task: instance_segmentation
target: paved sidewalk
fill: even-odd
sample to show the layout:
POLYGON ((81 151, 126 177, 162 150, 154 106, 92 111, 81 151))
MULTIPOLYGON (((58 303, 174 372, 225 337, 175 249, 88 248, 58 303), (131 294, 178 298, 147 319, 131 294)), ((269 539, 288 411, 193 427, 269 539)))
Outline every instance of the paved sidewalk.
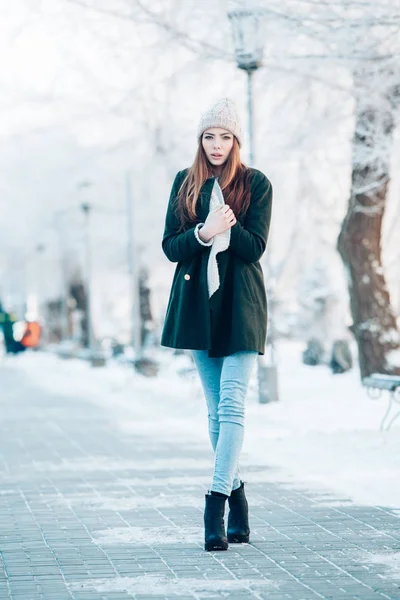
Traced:
MULTIPOLYGON (((101 407, 87 401, 34 389, 22 371, 5 369, 0 366, 0 599, 29 600, 101 600, 172 598, 253 598, 273 600, 358 599, 363 600, 400 599, 400 581, 391 571, 385 556, 392 558, 399 574, 400 538, 400 519, 388 508, 358 506, 286 484, 262 483, 262 469, 250 466, 245 470, 253 475, 246 488, 251 510, 251 544, 231 545, 228 552, 206 553, 203 549, 203 503, 212 464, 208 447, 198 441, 190 445, 153 438, 147 422, 143 422, 140 435, 122 430, 116 423, 113 406, 101 407)), ((133 411, 128 419, 136 419, 133 411)))

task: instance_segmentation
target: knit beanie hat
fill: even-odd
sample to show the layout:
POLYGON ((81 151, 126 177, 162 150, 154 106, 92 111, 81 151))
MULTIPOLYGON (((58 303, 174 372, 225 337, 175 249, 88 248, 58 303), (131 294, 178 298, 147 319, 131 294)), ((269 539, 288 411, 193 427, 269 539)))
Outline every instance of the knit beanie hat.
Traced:
POLYGON ((235 102, 229 98, 222 98, 207 111, 202 116, 198 128, 198 139, 208 129, 214 127, 220 127, 229 131, 237 138, 240 147, 242 144, 242 133, 240 125, 239 118, 236 108, 235 102))

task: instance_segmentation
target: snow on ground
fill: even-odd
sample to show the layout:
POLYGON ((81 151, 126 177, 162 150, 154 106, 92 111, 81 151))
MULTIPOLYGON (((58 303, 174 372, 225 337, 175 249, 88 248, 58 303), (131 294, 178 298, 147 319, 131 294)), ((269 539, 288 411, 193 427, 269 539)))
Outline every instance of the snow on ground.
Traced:
MULTIPOLYGON (((197 485, 185 488, 187 493, 183 494, 178 494, 174 493, 166 494, 162 492, 148 496, 142 496, 131 486, 127 487, 126 480, 122 480, 127 488, 126 495, 121 495, 120 491, 115 494, 108 495, 103 493, 96 496, 96 490, 91 489, 86 491, 52 496, 46 493, 45 503, 54 505, 83 506, 91 507, 97 511, 101 510, 122 512, 134 510, 138 508, 170 508, 179 506, 184 507, 193 507, 203 510, 204 506, 204 496, 199 493, 199 487, 201 486, 206 489, 209 477, 203 477, 196 481, 197 485)), ((265 506, 265 499, 256 497, 252 499, 252 507, 265 506)), ((165 485, 165 479, 158 477, 158 485, 165 485)), ((170 477, 167 484, 171 484, 170 477)), ((142 485, 146 481, 142 479, 142 485)), ((148 478, 145 483, 148 484, 148 478)))
POLYGON ((386 568, 386 572, 385 574, 387 578, 396 580, 400 580, 400 552, 396 552, 398 553, 386 554, 369 554, 368 558, 365 558, 364 562, 372 564, 384 565, 386 568))
POLYGON ((204 534, 203 527, 185 527, 174 524, 167 526, 145 527, 134 527, 136 526, 110 528, 97 532, 94 541, 101 546, 116 544, 128 544, 139 543, 151 545, 184 543, 189 544, 198 543, 201 547, 204 543, 204 534))
MULTIPOLYGON (((247 402, 246 431, 241 463, 244 481, 274 481, 333 492, 340 501, 352 500, 356 503, 400 507, 400 418, 389 431, 380 431, 379 426, 387 406, 387 399, 384 395, 378 400, 371 400, 360 383, 357 369, 342 375, 332 375, 326 367, 308 367, 301 364, 301 345, 284 342, 279 347, 279 372, 280 402, 263 406, 257 402, 255 369, 250 386, 247 402), (259 466, 257 471, 247 471, 246 466, 259 466)), ((111 410, 110 426, 117 427, 126 435, 143 434, 156 436, 165 440, 180 440, 184 443, 204 445, 208 440, 205 402, 196 371, 182 377, 177 373, 191 364, 188 356, 174 357, 167 351, 159 354, 163 365, 157 378, 149 379, 135 373, 126 366, 116 365, 94 369, 82 361, 60 359, 47 353, 30 353, 6 359, 3 365, 11 369, 22 369, 34 384, 51 391, 56 395, 78 397, 111 410)), ((101 468, 100 461, 85 459, 79 469, 101 468)), ((73 461, 53 468, 75 469, 78 465, 73 461)), ((176 468, 181 468, 189 458, 177 458, 176 468)), ((211 454, 204 455, 204 466, 211 465, 211 454)), ((43 468, 52 468, 43 462, 43 468)))
MULTIPOLYGON (((377 401, 370 398, 361 384, 357 370, 341 375, 332 375, 325 367, 307 367, 299 363, 299 347, 294 344, 285 346, 282 350, 282 366, 280 370, 281 402, 268 407, 267 421, 265 417, 265 407, 254 402, 250 406, 248 413, 246 439, 244 448, 253 458, 253 464, 265 463, 279 467, 284 479, 300 483, 319 485, 323 484, 341 496, 347 496, 357 503, 400 507, 400 441, 399 432, 400 420, 394 423, 390 431, 380 431, 379 426, 387 406, 388 398, 384 395, 377 401)), ((267 470, 265 475, 268 480, 269 474, 267 470)))
POLYGON ((263 591, 267 588, 272 589, 278 587, 277 584, 265 578, 260 577, 257 581, 252 580, 227 578, 222 580, 218 579, 205 580, 201 578, 174 578, 170 576, 156 575, 144 575, 133 578, 125 577, 109 579, 95 579, 87 581, 83 584, 76 584, 69 587, 73 590, 78 589, 94 589, 99 592, 125 592, 133 594, 160 595, 169 595, 186 596, 191 595, 202 598, 215 597, 216 592, 226 592, 230 591, 235 592, 242 590, 247 592, 252 591, 263 591))

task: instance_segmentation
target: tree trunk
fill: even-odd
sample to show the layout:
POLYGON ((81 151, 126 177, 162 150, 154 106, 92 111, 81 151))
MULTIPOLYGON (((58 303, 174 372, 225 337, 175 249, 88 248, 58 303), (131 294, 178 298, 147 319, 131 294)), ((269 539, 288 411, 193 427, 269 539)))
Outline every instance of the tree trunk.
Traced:
POLYGON ((390 179, 389 168, 390 153, 394 123, 394 108, 397 97, 396 89, 392 88, 386 95, 376 93, 376 79, 374 92, 370 96, 365 88, 366 73, 355 75, 356 93, 356 121, 353 142, 353 164, 351 192, 347 214, 344 220, 338 241, 338 248, 347 272, 352 316, 353 320, 352 330, 358 344, 360 369, 362 378, 374 372, 393 374, 400 374, 400 337, 383 270, 381 256, 381 244, 382 224, 390 179))

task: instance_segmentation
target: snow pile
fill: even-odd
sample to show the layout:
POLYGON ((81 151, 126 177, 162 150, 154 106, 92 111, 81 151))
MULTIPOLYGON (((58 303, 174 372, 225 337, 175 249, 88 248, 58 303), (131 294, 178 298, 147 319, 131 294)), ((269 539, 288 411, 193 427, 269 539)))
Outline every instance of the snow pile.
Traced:
POLYGON ((380 431, 379 426, 387 406, 387 395, 382 395, 377 401, 371 400, 362 386, 356 371, 334 376, 325 367, 305 367, 299 363, 300 347, 296 344, 289 344, 281 348, 281 361, 279 369, 281 398, 280 402, 266 407, 255 402, 249 402, 245 440, 243 449, 248 461, 257 465, 267 465, 279 469, 265 472, 263 480, 276 480, 277 476, 283 481, 291 481, 315 487, 323 486, 360 504, 382 505, 400 507, 400 484, 398 476, 400 465, 400 439, 399 435, 400 419, 395 423, 390 431, 380 431))

